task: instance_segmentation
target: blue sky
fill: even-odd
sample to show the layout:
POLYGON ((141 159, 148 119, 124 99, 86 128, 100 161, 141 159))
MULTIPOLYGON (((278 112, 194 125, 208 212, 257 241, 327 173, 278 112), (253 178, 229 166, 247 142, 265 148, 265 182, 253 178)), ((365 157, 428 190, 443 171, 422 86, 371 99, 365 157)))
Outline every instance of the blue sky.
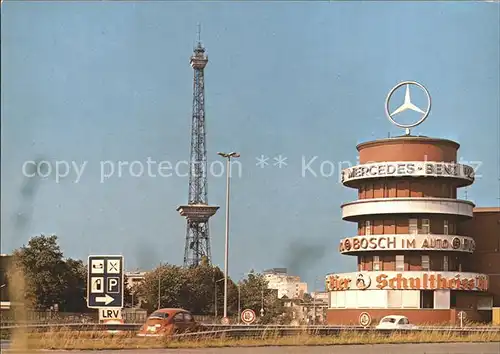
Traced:
MULTIPOLYGON (((481 161, 480 177, 468 191, 468 198, 482 206, 496 206, 499 202, 499 83, 500 3, 477 2, 338 2, 207 3, 153 2, 36 2, 26 3, 5 1, 2 6, 2 122, 1 211, 2 253, 25 244, 31 235, 57 233, 66 256, 85 258, 90 254, 124 254, 128 269, 153 267, 160 262, 183 263, 185 220, 176 213, 176 206, 187 202, 187 177, 131 177, 126 166, 121 178, 115 174, 101 183, 101 161, 131 161, 168 161, 173 164, 189 158, 192 88, 192 70, 189 63, 199 21, 202 25, 202 39, 210 59, 206 71, 207 144, 209 164, 217 160, 216 151, 239 151, 242 172, 232 179, 230 275, 237 278, 251 268, 288 267, 311 283, 329 272, 354 270, 354 258, 337 254, 338 239, 355 234, 355 225, 341 221, 339 204, 356 199, 355 192, 338 184, 338 162, 356 163, 356 143, 401 133, 384 116, 384 99, 390 89, 401 80, 415 80, 427 86, 433 100, 431 115, 414 133, 457 140, 461 144, 460 155, 464 161, 481 161), (87 163, 77 184, 73 171, 63 180, 26 178, 22 172, 23 162, 35 159, 87 163), (302 173, 302 162, 315 157, 316 176, 302 173), (261 169, 255 165, 258 155, 269 156, 271 164, 261 169), (273 158, 281 155, 287 158, 285 167, 272 166, 273 158), (337 167, 333 176, 326 168, 322 177, 318 165, 337 167)), ((222 206, 210 223, 213 263, 223 266, 225 179, 217 176, 219 165, 213 164, 215 173, 209 174, 209 203, 222 206)))

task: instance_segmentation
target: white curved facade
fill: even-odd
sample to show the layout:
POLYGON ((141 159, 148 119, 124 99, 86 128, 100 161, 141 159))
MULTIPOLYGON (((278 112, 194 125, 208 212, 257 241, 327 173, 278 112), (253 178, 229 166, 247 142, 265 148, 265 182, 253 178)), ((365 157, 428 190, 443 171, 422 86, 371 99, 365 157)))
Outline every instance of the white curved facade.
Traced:
POLYGON ((418 177, 437 177, 441 178, 454 179, 459 181, 459 186, 464 186, 472 184, 475 178, 475 173, 473 168, 464 164, 429 161, 393 161, 389 162, 382 162, 362 164, 344 169, 341 173, 341 180, 344 185, 349 186, 354 186, 356 181, 364 181, 372 179, 385 178, 418 177))
POLYGON ((366 252, 373 251, 377 252, 384 251, 453 251, 458 252, 473 253, 475 249, 475 242, 473 238, 464 236, 452 235, 428 234, 384 234, 382 235, 375 235, 357 236, 346 238, 340 240, 339 249, 340 253, 345 254, 353 254, 357 252, 366 252))
POLYGON ((414 214, 418 213, 429 214, 441 214, 456 215, 466 217, 472 217, 473 213, 474 204, 469 201, 450 198, 408 197, 403 197, 399 198, 376 198, 356 200, 342 205, 342 219, 350 221, 354 221, 356 217, 363 216, 387 214, 414 214))

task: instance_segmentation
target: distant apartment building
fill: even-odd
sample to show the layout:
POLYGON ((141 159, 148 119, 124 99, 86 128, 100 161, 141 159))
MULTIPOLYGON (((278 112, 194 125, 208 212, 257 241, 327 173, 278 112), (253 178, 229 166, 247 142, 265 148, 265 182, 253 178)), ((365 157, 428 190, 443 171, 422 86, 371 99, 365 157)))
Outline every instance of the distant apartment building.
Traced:
POLYGON ((145 300, 145 299, 138 290, 138 288, 143 281, 147 272, 143 271, 129 271, 124 274, 126 281, 127 288, 130 290, 132 303, 132 308, 138 309, 145 300))
POLYGON ((139 285, 144 279, 147 272, 135 271, 129 271, 124 273, 127 284, 127 288, 131 289, 139 285))
POLYGON ((300 277, 298 276, 289 275, 286 268, 273 268, 264 271, 263 274, 265 278, 268 282, 268 288, 277 290, 278 294, 278 298, 282 298, 285 296, 290 299, 295 299, 302 298, 305 293, 307 293, 307 283, 301 281, 300 277))
POLYGON ((322 292, 311 292, 311 294, 310 294, 312 299, 317 302, 323 302, 328 304, 329 298, 330 296, 328 292, 324 291, 322 292))

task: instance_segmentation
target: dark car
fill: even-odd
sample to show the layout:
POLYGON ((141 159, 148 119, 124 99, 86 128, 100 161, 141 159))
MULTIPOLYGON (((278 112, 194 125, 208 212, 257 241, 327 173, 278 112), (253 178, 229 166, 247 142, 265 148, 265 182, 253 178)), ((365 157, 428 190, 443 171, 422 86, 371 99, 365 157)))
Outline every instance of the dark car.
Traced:
POLYGON ((193 316, 189 311, 178 308, 166 308, 157 310, 150 315, 139 331, 138 336, 160 336, 188 332, 195 332, 200 330, 201 326, 198 322, 195 321, 193 316))

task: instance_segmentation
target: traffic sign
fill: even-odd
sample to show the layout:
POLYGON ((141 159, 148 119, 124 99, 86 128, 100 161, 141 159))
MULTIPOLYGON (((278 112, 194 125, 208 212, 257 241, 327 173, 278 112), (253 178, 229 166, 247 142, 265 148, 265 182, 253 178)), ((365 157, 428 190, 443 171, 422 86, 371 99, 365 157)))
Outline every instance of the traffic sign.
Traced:
POLYGON ((124 304, 124 260, 122 255, 102 255, 100 256, 88 256, 87 299, 87 308, 94 308, 103 309, 114 308, 123 308, 124 304))
POLYGON ((359 317, 359 322, 362 327, 367 327, 371 325, 372 319, 369 313, 365 312, 362 312, 359 317))
POLYGON ((254 322, 256 318, 256 316, 255 312, 251 309, 244 309, 241 314, 241 318, 242 322, 246 324, 250 324, 254 322))
POLYGON ((223 317, 221 321, 222 324, 227 325, 231 322, 230 321, 228 317, 223 317))

